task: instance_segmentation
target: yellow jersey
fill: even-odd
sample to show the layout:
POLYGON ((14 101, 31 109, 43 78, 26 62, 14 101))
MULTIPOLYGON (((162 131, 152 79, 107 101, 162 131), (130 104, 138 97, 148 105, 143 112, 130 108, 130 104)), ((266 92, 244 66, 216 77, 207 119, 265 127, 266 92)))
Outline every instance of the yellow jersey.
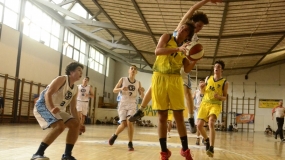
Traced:
MULTIPOLYGON (((153 70, 154 72, 158 72, 164 74, 180 74, 180 70, 183 64, 183 60, 185 57, 186 56, 182 53, 184 52, 176 52, 178 53, 174 53, 167 55, 158 55, 156 58, 156 60, 153 66, 153 70)), ((178 46, 178 45, 174 37, 171 35, 170 39, 167 44, 166 48, 177 48, 178 46)))
POLYGON ((210 76, 207 81, 206 83, 206 87, 204 93, 204 95, 202 99, 202 103, 203 102, 215 104, 222 104, 222 101, 217 99, 214 97, 215 93, 216 93, 221 96, 223 96, 223 92, 224 86, 226 82, 226 79, 222 78, 217 81, 215 81, 213 76, 210 76))

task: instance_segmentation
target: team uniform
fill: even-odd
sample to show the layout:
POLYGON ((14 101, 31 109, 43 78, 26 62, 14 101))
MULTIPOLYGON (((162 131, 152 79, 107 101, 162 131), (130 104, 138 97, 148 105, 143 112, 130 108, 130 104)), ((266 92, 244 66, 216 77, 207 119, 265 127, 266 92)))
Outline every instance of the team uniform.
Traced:
POLYGON ((282 140, 284 139, 283 132, 284 118, 285 108, 283 107, 277 107, 273 109, 272 112, 273 113, 277 114, 276 115, 276 120, 278 129, 276 130, 275 135, 275 139, 277 139, 277 135, 279 134, 280 135, 280 139, 282 140))
POLYGON ((173 121, 173 111, 172 110, 168 110, 168 119, 166 120, 170 121, 173 121))
POLYGON ((76 105, 77 111, 81 111, 83 115, 87 116, 89 105, 89 99, 91 98, 87 97, 86 98, 86 94, 89 94, 90 92, 91 86, 89 85, 85 86, 80 85, 76 86, 78 87, 77 104, 77 107, 76 105))
POLYGON ((202 95, 200 89, 197 89, 195 93, 195 98, 194 102, 195 106, 194 112, 194 116, 196 120, 196 124, 197 123, 197 119, 198 113, 203 96, 203 93, 202 95))
POLYGON ((122 81, 122 86, 124 87, 128 87, 128 91, 120 91, 119 95, 120 94, 121 95, 120 102, 118 106, 118 113, 121 121, 128 119, 126 118, 132 115, 136 112, 136 108, 137 104, 136 105, 136 100, 138 93, 139 86, 140 82, 137 80, 134 81, 136 82, 130 82, 129 78, 127 77, 122 77, 123 83, 122 81))
POLYGON ((216 81, 215 81, 213 76, 210 76, 206 81, 206 86, 203 98, 201 104, 200 103, 200 108, 198 112, 198 119, 201 119, 207 122, 208 122, 208 116, 214 114, 218 118, 219 115, 222 109, 222 101, 215 98, 214 97, 215 93, 220 94, 218 95, 223 95, 223 91, 225 83, 226 83, 226 79, 222 78, 216 81))
POLYGON ((64 123, 68 121, 70 119, 74 117, 66 112, 66 108, 68 104, 71 102, 72 98, 77 92, 77 87, 74 87, 74 84, 72 88, 69 85, 68 77, 66 74, 66 80, 62 87, 55 93, 52 96, 52 101, 54 105, 54 107, 58 107, 61 111, 55 114, 54 114, 47 108, 49 108, 46 104, 45 99, 45 95, 49 87, 49 86, 44 90, 41 93, 36 103, 33 111, 34 115, 38 122, 41 127, 41 128, 45 129, 49 127, 52 124, 62 119, 64 123))
MULTIPOLYGON (((183 65, 183 60, 186 56, 181 52, 171 54, 167 55, 160 55, 156 57, 156 60, 153 66, 153 73, 151 86, 152 90, 152 104, 154 110, 166 110, 170 109, 175 110, 185 110, 184 101, 184 96, 183 83, 182 78, 180 74, 180 70, 183 65)), ((166 48, 177 48, 178 46, 175 40, 175 36, 170 35, 170 39, 167 44, 166 48)))
MULTIPOLYGON (((182 67, 180 71, 180 73, 182 77, 184 85, 189 89, 191 89, 191 80, 190 73, 185 73, 184 71, 184 67, 182 67)), ((192 38, 191 42, 197 42, 199 39, 196 33, 195 33, 192 38)))

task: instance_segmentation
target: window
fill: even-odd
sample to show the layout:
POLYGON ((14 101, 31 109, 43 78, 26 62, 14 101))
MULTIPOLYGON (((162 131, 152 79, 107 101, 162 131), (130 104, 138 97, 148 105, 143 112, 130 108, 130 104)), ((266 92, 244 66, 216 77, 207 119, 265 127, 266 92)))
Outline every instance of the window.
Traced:
POLYGON ((73 33, 66 29, 65 28, 64 43, 65 43, 64 46, 63 52, 62 54, 66 55, 66 56, 71 58, 75 60, 76 61, 80 62, 82 64, 86 65, 87 63, 85 60, 87 56, 86 55, 86 42, 77 36, 73 34, 73 33))
POLYGON ((104 73, 104 69, 105 65, 104 64, 104 60, 105 58, 103 54, 96 50, 92 47, 90 47, 89 54, 89 67, 102 74, 104 73))
POLYGON ((21 1, 20 0, 16 0, 10 1, 12 0, 6 0, 4 4, 3 2, 5 1, 1 0, 2 4, 0 2, 0 7, 1 23, 2 21, 2 12, 4 8, 4 12, 3 23, 10 27, 15 28, 13 29, 18 29, 18 24, 20 8, 21 1))
POLYGON ((47 46, 48 46, 53 49, 58 51, 59 47, 60 28, 61 28, 60 24, 45 13, 37 7, 28 1, 27 0, 25 7, 25 12, 24 21, 23 19, 24 24, 23 33, 33 39, 42 43, 47 46))

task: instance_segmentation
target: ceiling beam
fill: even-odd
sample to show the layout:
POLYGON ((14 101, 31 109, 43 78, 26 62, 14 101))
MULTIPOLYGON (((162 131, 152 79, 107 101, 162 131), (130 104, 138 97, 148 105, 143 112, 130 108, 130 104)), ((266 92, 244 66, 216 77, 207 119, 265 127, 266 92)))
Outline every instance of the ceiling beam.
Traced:
POLYGON ((138 6, 138 5, 135 0, 132 0, 132 2, 136 10, 140 17, 143 22, 143 23, 148 31, 148 32, 152 38, 154 43, 156 44, 154 45, 157 45, 157 41, 150 28, 141 11, 138 6))
MULTIPOLYGON (((229 2, 225 2, 224 10, 223 11, 223 15, 220 28, 219 33, 219 37, 217 41, 214 55, 212 64, 214 64, 216 59, 217 54, 218 52, 221 39, 224 28, 225 23, 227 14, 228 12, 229 2)), ((210 75, 211 75, 213 71, 211 71, 210 75)))
POLYGON ((93 21, 88 19, 85 19, 71 12, 70 11, 60 7, 60 6, 57 5, 47 1, 39 0, 34 0, 34 2, 36 2, 40 4, 44 5, 50 8, 58 11, 64 14, 81 22, 87 25, 90 25, 102 28, 116 29, 117 28, 113 25, 109 23, 97 21, 93 21))
MULTIPOLYGON (((113 20, 102 7, 98 2, 97 0, 92 0, 95 5, 100 9, 109 20, 116 28, 121 34, 124 38, 124 39, 128 41, 131 46, 135 49, 136 52, 137 50, 137 53, 140 53, 136 47, 134 45, 120 29, 117 25, 113 20)), ((148 63, 148 61, 140 54, 144 61, 148 63)), ((148 65, 150 65, 149 63, 148 65)))
POLYGON ((274 49, 278 44, 282 42, 285 37, 285 33, 270 49, 262 56, 256 64, 252 67, 251 68, 246 74, 247 76, 253 69, 254 71, 255 66, 256 68, 260 62, 274 49))
POLYGON ((62 6, 75 1, 77 0, 67 0, 63 2, 62 2, 56 5, 61 6, 62 6))
POLYGON ((89 32, 73 24, 72 24, 65 20, 64 25, 67 27, 73 28, 73 29, 78 31, 88 36, 93 38, 94 39, 107 45, 111 47, 123 49, 128 50, 132 50, 133 52, 134 48, 132 47, 127 45, 123 45, 114 43, 112 43, 104 39, 89 32))

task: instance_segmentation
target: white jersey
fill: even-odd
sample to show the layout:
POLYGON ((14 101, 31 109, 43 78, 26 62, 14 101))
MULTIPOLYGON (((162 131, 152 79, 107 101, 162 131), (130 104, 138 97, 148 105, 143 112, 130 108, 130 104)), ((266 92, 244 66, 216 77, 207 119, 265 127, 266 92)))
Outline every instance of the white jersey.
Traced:
POLYGON ((278 107, 273 109, 273 114, 275 112, 276 113, 276 117, 283 118, 284 116, 285 108, 283 107, 278 107))
POLYGON ((135 80, 134 82, 130 82, 129 78, 127 77, 122 77, 123 82, 122 83, 122 87, 127 87, 128 89, 128 91, 120 91, 121 97, 120 101, 123 102, 136 102, 136 98, 138 94, 139 85, 139 81, 135 80))
MULTIPOLYGON (((52 95, 52 101, 54 105, 54 107, 58 107, 62 112, 66 112, 66 106, 71 102, 72 98, 77 92, 77 87, 74 87, 74 84, 72 88, 69 86, 69 79, 67 75, 65 75, 66 80, 64 84, 60 88, 57 92, 52 95)), ((48 91, 49 86, 49 84, 46 89, 41 92, 39 99, 37 102, 38 103, 45 103, 45 96, 47 89, 48 91)))
POLYGON ((202 95, 200 90, 198 90, 200 89, 196 90, 195 95, 195 104, 196 108, 199 108, 200 106, 201 100, 202 102, 203 95, 202 95))
POLYGON ((84 87, 83 85, 77 85, 78 89, 78 93, 77 98, 78 101, 87 102, 89 102, 89 97, 88 97, 85 95, 90 93, 90 89, 91 87, 92 86, 88 85, 84 87))

